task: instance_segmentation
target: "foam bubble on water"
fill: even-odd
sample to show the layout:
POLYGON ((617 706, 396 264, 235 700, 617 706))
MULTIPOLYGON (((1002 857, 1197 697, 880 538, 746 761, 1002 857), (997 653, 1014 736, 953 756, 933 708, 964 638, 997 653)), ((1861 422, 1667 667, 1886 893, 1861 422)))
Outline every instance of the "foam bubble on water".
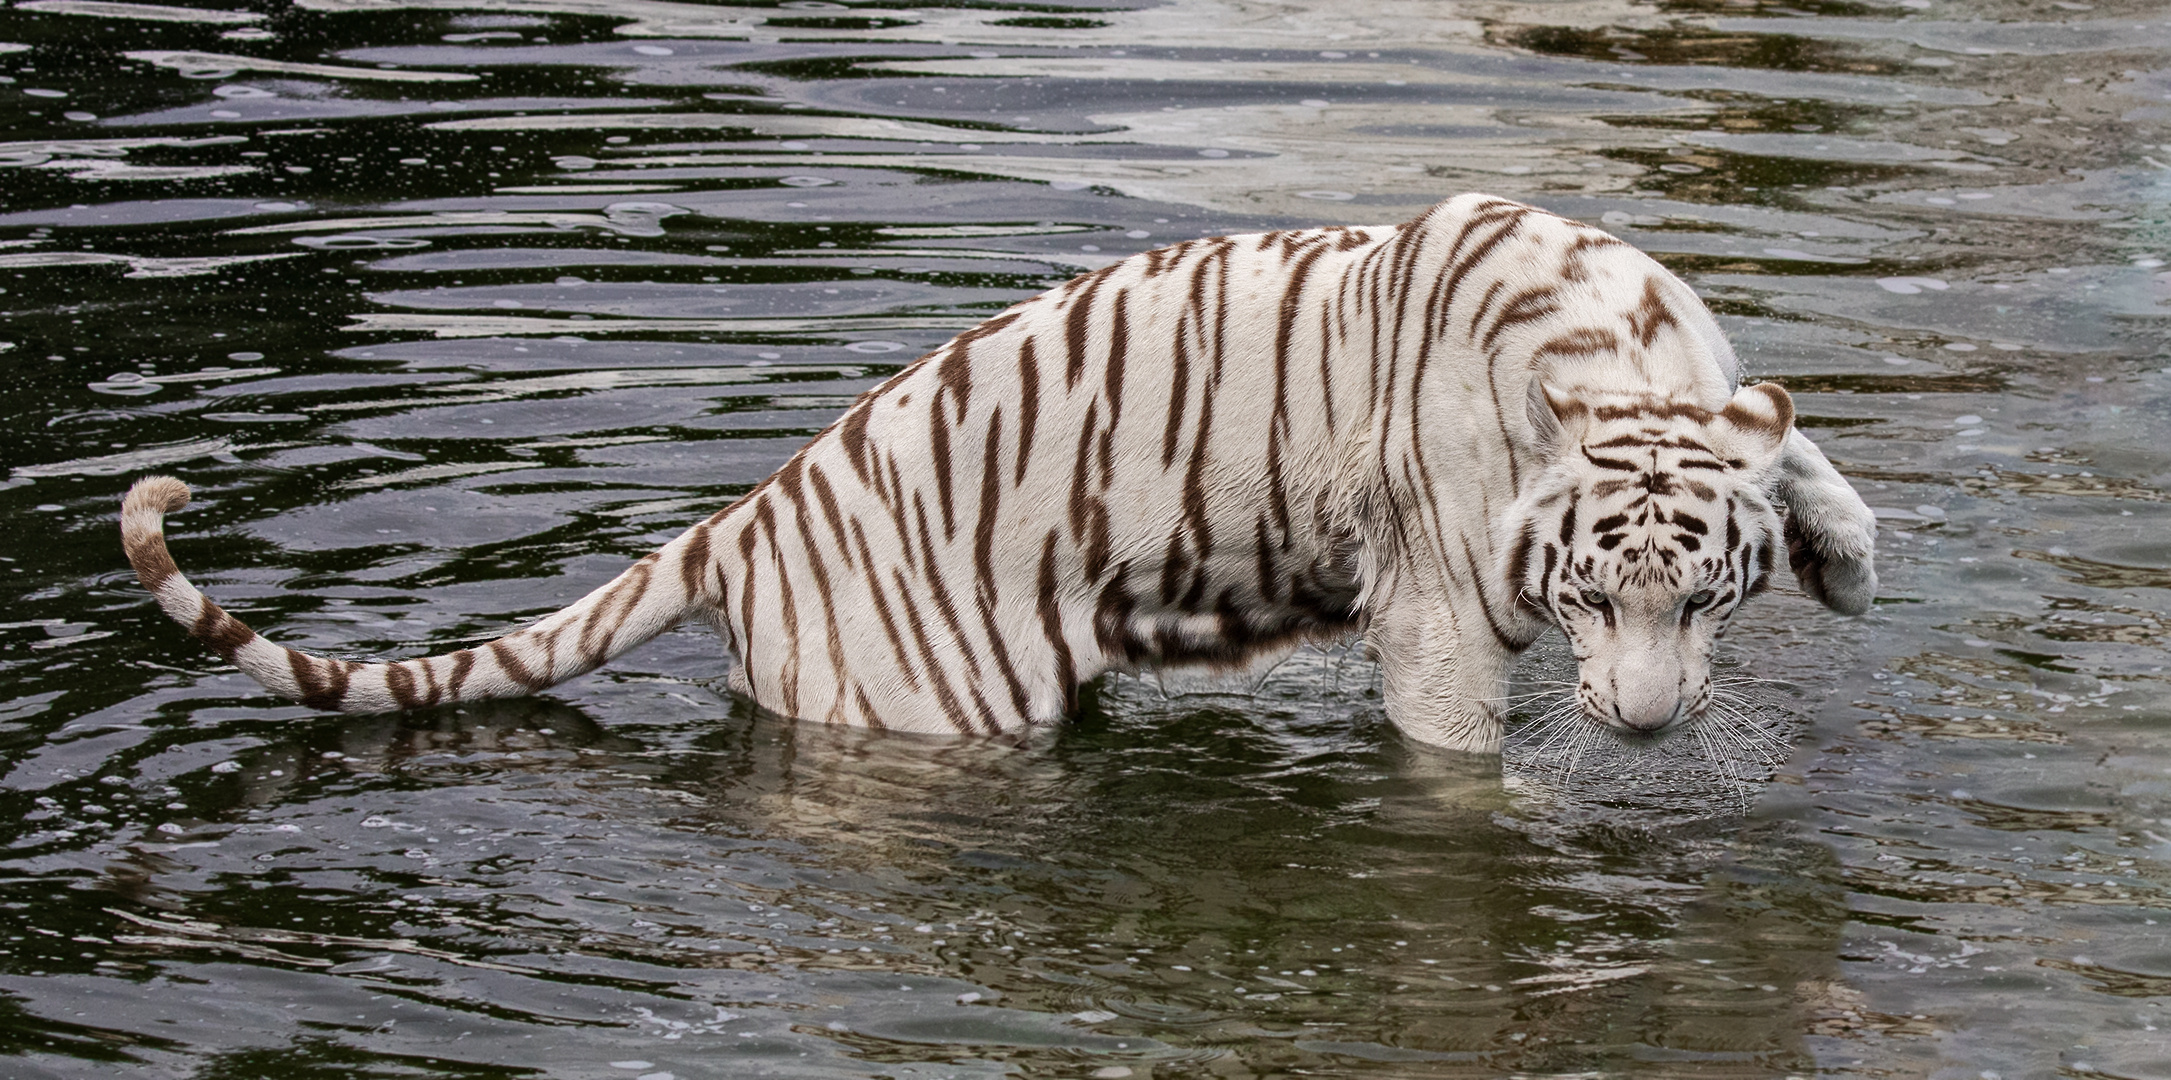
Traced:
POLYGON ((1978 346, 1970 343, 1958 342, 1944 344, 1943 348, 1950 351, 1961 352, 1969 352, 1978 351, 1978 346))
POLYGON ((1230 151, 1218 148, 1207 148, 1198 151, 1198 156, 1208 158, 1226 158, 1230 156, 1230 151))
POLYGON ((800 175, 781 177, 780 183, 786 186, 795 187, 818 187, 829 186, 839 183, 834 180, 820 177, 800 175))
POLYGON ((1926 289, 1936 291, 1944 291, 1950 288, 1949 282, 1939 279, 1915 276, 1898 276, 1877 279, 1877 284, 1886 291, 1903 295, 1915 295, 1926 289))
POLYGON ((1887 356, 1882 358, 1886 364, 1897 366, 1905 366, 1913 362, 1911 359, 1897 356, 1887 356))
POLYGON ((661 57, 674 55, 674 50, 667 47, 652 45, 635 45, 631 51, 641 55, 661 57))

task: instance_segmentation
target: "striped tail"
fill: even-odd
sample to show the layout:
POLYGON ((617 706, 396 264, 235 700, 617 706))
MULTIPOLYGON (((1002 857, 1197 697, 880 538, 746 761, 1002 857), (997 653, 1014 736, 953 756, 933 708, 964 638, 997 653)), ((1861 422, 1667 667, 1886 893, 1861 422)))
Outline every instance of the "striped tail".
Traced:
POLYGON ((721 588, 709 556, 708 521, 688 531, 570 606, 484 646, 438 656, 383 663, 363 663, 319 657, 272 644, 206 597, 181 574, 164 543, 163 516, 188 504, 190 489, 174 477, 154 476, 138 480, 124 496, 121 523, 123 547, 140 581, 173 620, 272 692, 317 709, 355 713, 382 712, 454 702, 526 695, 585 672, 673 627, 708 603, 712 587, 721 588))

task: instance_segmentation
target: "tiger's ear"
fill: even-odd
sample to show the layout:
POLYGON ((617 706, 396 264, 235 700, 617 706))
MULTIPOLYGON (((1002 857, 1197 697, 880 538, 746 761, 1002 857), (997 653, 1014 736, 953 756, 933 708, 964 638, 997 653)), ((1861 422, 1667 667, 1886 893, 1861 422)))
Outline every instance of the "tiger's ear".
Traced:
POLYGON ((1775 383, 1765 382, 1741 388, 1713 421, 1728 433, 1727 444, 1731 455, 1744 460, 1751 469, 1761 472, 1777 460, 1792 430, 1795 412, 1791 398, 1784 388, 1775 383))
POLYGON ((1591 418, 1589 407, 1568 392, 1545 382, 1542 378, 1533 378, 1529 385, 1526 412, 1531 429, 1541 450, 1548 455, 1557 454, 1561 448, 1579 441, 1591 418))

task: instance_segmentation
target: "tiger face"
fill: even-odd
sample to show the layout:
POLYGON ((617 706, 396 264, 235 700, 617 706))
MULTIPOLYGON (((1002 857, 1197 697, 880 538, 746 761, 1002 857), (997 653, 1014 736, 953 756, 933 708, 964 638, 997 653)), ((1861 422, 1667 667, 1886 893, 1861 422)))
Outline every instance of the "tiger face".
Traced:
POLYGON ((1709 660, 1714 642, 1742 603, 1765 588, 1784 544, 1783 521, 1770 491, 1795 414, 1785 390, 1769 383, 1743 388, 1720 413, 1664 399, 1570 393, 1542 384, 1534 388, 1532 420, 1554 463, 1511 514, 1508 577, 1521 608, 1561 628, 1579 664, 1578 698, 1584 717, 1627 735, 1654 737, 1701 718, 1711 702, 1709 660))

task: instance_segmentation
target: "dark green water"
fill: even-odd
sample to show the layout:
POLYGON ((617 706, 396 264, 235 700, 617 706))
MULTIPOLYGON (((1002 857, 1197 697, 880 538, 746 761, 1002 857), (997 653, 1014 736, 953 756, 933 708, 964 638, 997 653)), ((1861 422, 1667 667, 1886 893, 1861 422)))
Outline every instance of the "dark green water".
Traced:
MULTIPOLYGON (((0 1075, 14 1077, 1432 1077, 2171 1077, 2171 700, 2164 612, 2171 572, 2171 14, 2149 2, 1579 2, 712 4, 591 0, 237 0, 219 11, 40 0, 0 8, 0 583, 0 1075), (1021 746, 947 744, 777 722, 728 697, 715 638, 685 629, 541 699, 394 717, 332 719, 272 701, 165 623, 124 569, 113 514, 131 476, 170 470, 199 494, 168 526, 191 577, 278 642, 348 656, 440 651, 558 607, 759 480, 860 391, 1001 306, 1113 258, 1188 237, 1287 225, 1394 222, 1467 189, 1513 196, 1607 227, 1666 261, 1718 309, 1750 372, 1793 389, 1807 428, 1879 510, 1886 598, 1871 618, 1841 621, 1789 590, 1751 606, 1724 650, 1777 754, 1712 760, 1695 744, 1568 754, 1523 730, 1501 764, 1416 751, 1384 724, 1369 665, 1344 651, 1302 654, 1253 682, 1105 681, 1073 723, 1021 746)), ((1534 686, 1569 670, 1545 647, 1526 667, 1534 686)))

